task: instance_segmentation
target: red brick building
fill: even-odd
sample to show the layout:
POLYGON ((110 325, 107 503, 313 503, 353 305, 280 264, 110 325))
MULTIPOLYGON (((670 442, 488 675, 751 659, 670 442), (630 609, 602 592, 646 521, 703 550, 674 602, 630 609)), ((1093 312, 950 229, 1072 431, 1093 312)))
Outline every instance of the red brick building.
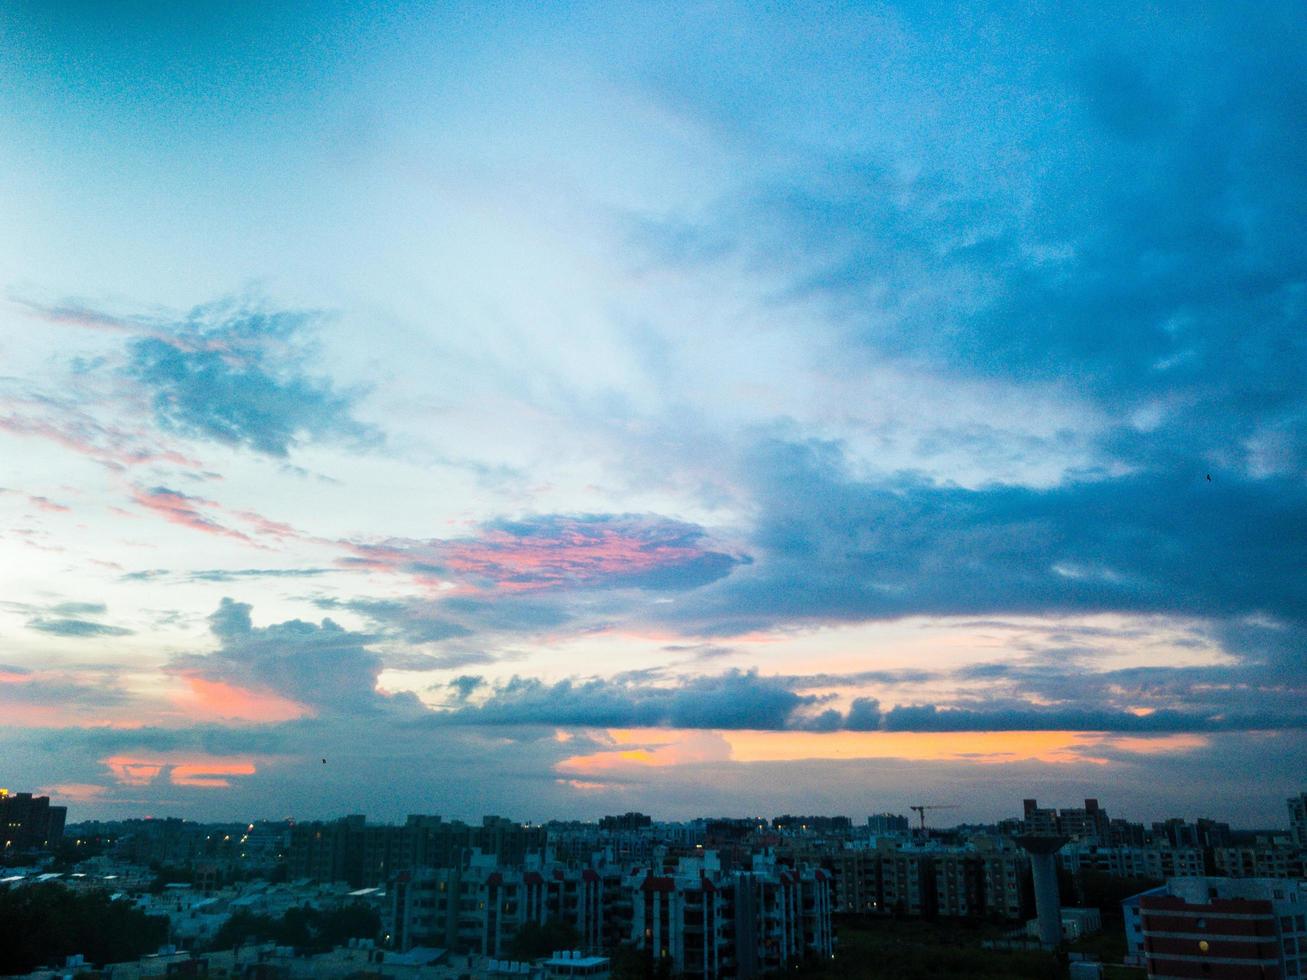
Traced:
POLYGON ((1271 901, 1245 898, 1213 898, 1202 904, 1195 904, 1173 895, 1145 895, 1140 902, 1143 927, 1143 947, 1149 980, 1168 978, 1224 978, 1228 980, 1285 980, 1286 976, 1276 912, 1271 901))

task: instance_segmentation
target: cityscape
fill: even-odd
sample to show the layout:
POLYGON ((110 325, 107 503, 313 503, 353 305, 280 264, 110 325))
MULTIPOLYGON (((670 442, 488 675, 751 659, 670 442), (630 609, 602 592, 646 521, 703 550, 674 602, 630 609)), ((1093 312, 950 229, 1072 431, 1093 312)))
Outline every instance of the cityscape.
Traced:
POLYGON ((757 977, 799 970, 804 976, 857 976, 860 957, 889 955, 886 974, 1055 977, 1300 976, 1307 957, 1307 791, 1287 801, 1287 829, 1239 830, 1209 817, 1143 823, 1112 815, 1096 798, 1074 807, 1042 807, 1031 797, 1017 814, 993 824, 942 827, 927 819, 949 805, 917 804, 910 815, 723 817, 667 822, 639 812, 539 824, 486 815, 478 824, 414 813, 401 824, 372 824, 362 813, 331 820, 204 823, 169 817, 67 823, 67 809, 43 796, 0 790, 0 823, 5 829, 0 905, 13 930, 0 958, 5 975, 36 978, 185 976, 466 978, 471 977, 757 977), (124 920, 115 934, 81 930, 53 920, 106 895, 124 920), (110 963, 106 956, 128 951, 138 955, 110 963))
POLYGON ((786 0, 0 0, 0 978, 309 980, 1307 980, 1307 4, 1300 0, 786 0))

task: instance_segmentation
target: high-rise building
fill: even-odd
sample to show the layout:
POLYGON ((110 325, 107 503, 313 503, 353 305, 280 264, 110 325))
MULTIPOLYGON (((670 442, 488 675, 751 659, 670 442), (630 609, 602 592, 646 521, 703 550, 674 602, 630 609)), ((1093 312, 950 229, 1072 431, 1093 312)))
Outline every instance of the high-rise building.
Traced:
POLYGON ((460 867, 474 850, 492 855, 505 866, 521 866, 529 854, 543 851, 547 835, 543 827, 523 825, 500 817, 485 817, 479 827, 456 821, 445 821, 438 816, 410 815, 403 826, 368 825, 362 815, 354 815, 329 823, 304 823, 292 828, 287 856, 289 878, 308 878, 320 881, 345 881, 357 888, 381 886, 398 871, 427 867, 460 867))
POLYGON ((62 837, 66 816, 66 807, 51 806, 49 796, 34 796, 28 792, 11 793, 5 789, 0 789, 0 844, 6 856, 34 850, 47 850, 57 846, 62 837))
POLYGON ((908 819, 905 815, 888 813, 888 812, 867 817, 867 824, 869 832, 874 836, 895 835, 906 835, 910 833, 910 824, 908 819))
POLYGON ((1290 816, 1290 826, 1293 842, 1299 847, 1307 848, 1307 791, 1287 800, 1290 816))

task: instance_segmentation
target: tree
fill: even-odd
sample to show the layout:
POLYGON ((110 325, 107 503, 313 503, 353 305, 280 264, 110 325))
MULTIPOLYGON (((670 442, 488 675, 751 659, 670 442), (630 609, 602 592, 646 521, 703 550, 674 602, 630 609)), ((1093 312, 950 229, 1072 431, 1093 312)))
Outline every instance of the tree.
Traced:
POLYGON ((317 942, 329 948, 345 944, 351 939, 376 939, 381 929, 381 918, 375 910, 363 903, 356 902, 323 912, 317 924, 317 942))
POLYGON ((279 920, 242 909, 232 914, 215 933, 209 944, 210 949, 217 950, 231 949, 249 943, 266 942, 274 938, 280 924, 279 920))
POLYGON ((60 963, 69 955, 83 954, 89 962, 99 964, 132 960, 156 949, 167 940, 168 922, 166 918, 146 915, 126 901, 112 901, 107 891, 76 892, 58 883, 51 882, 0 891, 0 967, 0 974, 23 974, 47 964, 60 963))
POLYGON ((570 923, 558 918, 550 918, 545 923, 527 922, 518 929, 509 948, 509 956, 516 960, 534 960, 549 954, 556 950, 573 949, 577 944, 580 937, 575 927, 570 923))
POLYGON ((279 945, 324 952, 353 938, 375 939, 380 930, 380 918, 374 910, 362 903, 353 903, 325 912, 311 907, 289 908, 279 919, 242 910, 235 913, 217 930, 208 947, 213 950, 230 949, 247 943, 272 941, 279 945))

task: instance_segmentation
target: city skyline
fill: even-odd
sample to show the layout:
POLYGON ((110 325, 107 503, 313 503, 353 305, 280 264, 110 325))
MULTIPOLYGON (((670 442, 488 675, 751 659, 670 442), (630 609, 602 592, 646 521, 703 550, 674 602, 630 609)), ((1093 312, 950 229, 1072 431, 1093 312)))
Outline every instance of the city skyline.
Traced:
POLYGON ((203 819, 266 814, 410 813, 574 815, 897 811, 922 802, 956 805, 958 820, 991 821, 1025 795, 1070 803, 1095 795, 1142 819, 1210 813, 1241 827, 1278 826, 1307 769, 1307 238, 1307 69, 1301 4, 1269 3, 1247 11, 1181 4, 799 7, 584 5, 411 4, 397 1, 277 7, 5 4, 0 13, 0 511, 0 784, 57 797, 79 820, 153 813, 203 819))

